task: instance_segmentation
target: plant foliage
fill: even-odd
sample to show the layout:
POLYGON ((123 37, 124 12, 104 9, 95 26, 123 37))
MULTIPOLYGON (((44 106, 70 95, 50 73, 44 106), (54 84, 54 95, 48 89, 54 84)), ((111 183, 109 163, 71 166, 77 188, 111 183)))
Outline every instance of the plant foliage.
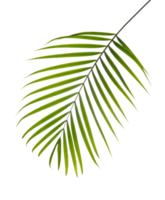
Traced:
POLYGON ((30 76, 50 71, 54 71, 51 75, 34 80, 23 87, 33 84, 51 79, 55 79, 61 77, 65 77, 65 80, 57 82, 53 84, 45 86, 33 91, 25 96, 24 99, 34 94, 51 89, 54 89, 54 91, 31 101, 22 107, 19 112, 26 107, 35 103, 57 96, 55 100, 36 108, 21 118, 18 124, 24 119, 34 114, 59 104, 63 103, 63 107, 58 107, 58 109, 54 110, 49 114, 35 123, 23 134, 23 138, 37 127, 42 126, 28 138, 27 143, 28 143, 35 137, 44 132, 44 136, 36 143, 32 150, 33 151, 41 145, 45 140, 46 142, 39 152, 38 156, 40 156, 47 148, 50 144, 54 143, 54 147, 52 150, 49 161, 49 165, 51 166, 54 153, 57 151, 58 165, 58 169, 60 168, 61 158, 64 157, 65 169, 65 173, 67 176, 69 163, 69 153, 70 153, 76 175, 78 176, 77 164, 79 164, 82 174, 83 172, 83 165, 79 142, 78 139, 78 134, 81 133, 82 138, 92 160, 97 165, 95 157, 99 157, 98 151, 95 142, 93 128, 90 123, 88 112, 91 112, 96 125, 110 154, 111 152, 106 139, 97 115, 93 106, 93 102, 94 100, 102 116, 113 134, 117 138, 116 134, 110 121, 107 116, 107 111, 101 103, 97 93, 97 91, 105 104, 107 108, 118 123, 122 126, 122 125, 108 99, 110 97, 125 119, 127 119, 125 114, 118 101, 112 91, 103 74, 103 70, 115 86, 134 108, 136 108, 130 97, 134 97, 132 92, 126 82, 115 63, 118 62, 134 79, 146 91, 146 89, 139 79, 119 54, 114 49, 112 45, 126 55, 136 63, 144 76, 148 79, 146 70, 138 59, 130 49, 116 34, 101 32, 83 32, 75 34, 56 38, 48 42, 49 46, 39 49, 41 51, 51 49, 63 48, 68 49, 73 48, 77 50, 71 53, 66 53, 49 55, 33 58, 30 60, 60 58, 72 58, 77 57, 80 61, 65 63, 45 68, 34 72, 29 75, 30 76), (58 40, 64 40, 67 39, 72 42, 68 44, 63 44, 49 45, 49 43, 55 42, 58 40), (58 73, 54 72, 56 69, 63 69, 63 71, 58 73), (89 110, 85 107, 84 100, 88 103, 89 110), (82 43, 73 43, 77 38, 82 43), (51 131, 43 132, 52 127, 51 131), (69 103, 65 103, 66 99, 71 101, 69 103), (67 78, 68 75, 72 75, 72 78, 67 78), (72 92, 73 89, 77 89, 77 92, 72 92), (79 51, 78 49, 85 49, 85 51, 79 51), (61 89, 57 88, 61 86, 65 86, 61 89), (57 97, 62 94, 63 94, 63 97, 57 97), (81 75, 83 71, 86 75, 81 75), (84 67, 84 65, 89 65, 88 67, 84 67), (112 74, 115 73, 117 78, 112 74), (69 100, 74 97, 73 101, 69 100), (91 41, 95 41, 94 45, 91 41), (77 83, 77 81, 81 81, 81 83, 77 83), (85 96, 81 96, 83 92, 85 96), (72 113, 74 109, 75 115, 72 113), (73 69, 72 67, 77 67, 73 69))

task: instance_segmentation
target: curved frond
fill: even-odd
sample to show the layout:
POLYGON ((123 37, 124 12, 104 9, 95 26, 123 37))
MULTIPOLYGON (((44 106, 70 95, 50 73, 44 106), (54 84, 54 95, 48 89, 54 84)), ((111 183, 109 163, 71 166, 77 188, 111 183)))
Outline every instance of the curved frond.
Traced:
POLYGON ((52 42, 56 43, 57 40, 64 39, 71 40, 71 43, 61 44, 55 44, 38 49, 41 52, 57 50, 64 48, 67 52, 67 49, 75 49, 72 53, 68 52, 64 53, 54 54, 37 57, 29 60, 67 58, 71 59, 63 64, 63 59, 60 64, 51 66, 46 66, 42 69, 36 70, 26 77, 35 77, 36 74, 42 76, 26 84, 24 88, 34 84, 39 85, 41 81, 45 86, 37 89, 26 95, 22 100, 44 91, 45 93, 25 104, 18 112, 20 114, 22 110, 29 109, 31 105, 35 106, 40 102, 41 106, 34 109, 26 114, 19 120, 18 125, 23 120, 37 113, 41 113, 51 107, 51 113, 45 116, 35 123, 23 134, 22 139, 28 134, 33 131, 27 140, 27 144, 34 138, 40 136, 37 143, 33 147, 32 152, 42 146, 37 156, 39 156, 52 145, 53 148, 49 160, 49 166, 51 166, 54 155, 57 149, 57 163, 58 169, 60 168, 62 155, 64 157, 65 173, 67 175, 69 167, 69 154, 75 171, 76 176, 78 176, 78 165, 80 169, 83 174, 83 165, 80 141, 82 140, 87 151, 94 163, 98 166, 96 158, 99 159, 98 146, 95 140, 96 130, 98 131, 105 144, 111 156, 111 153, 106 136, 110 132, 118 139, 112 124, 111 119, 113 118, 123 127, 121 122, 115 111, 116 108, 123 118, 127 120, 125 112, 120 101, 114 93, 112 87, 113 84, 133 107, 136 108, 131 98, 135 98, 125 78, 120 71, 120 67, 123 67, 144 90, 148 92, 140 80, 140 79, 119 54, 121 52, 127 55, 129 59, 134 61, 143 75, 148 79, 146 70, 130 48, 114 33, 98 32, 82 32, 71 35, 55 38, 49 41, 48 43, 52 42), (105 131, 100 122, 100 117, 95 109, 95 105, 103 119, 110 128, 105 131), (48 80, 54 80, 53 84, 46 85, 48 80), (51 74, 46 76, 42 74, 49 71, 51 74), (95 123, 91 125, 91 116, 95 123), (56 82, 57 78, 64 79, 56 82), (84 52, 78 51, 86 48, 84 52), (50 102, 41 104, 46 100, 50 102), (114 107, 109 100, 109 97, 112 101, 114 107), (119 67, 114 63, 120 63, 119 67), (108 84, 110 79, 112 85, 108 84), (50 101, 51 97, 56 99, 50 101), (56 70, 62 70, 58 72, 56 70), (82 42, 77 42, 77 40, 82 42), (99 51, 94 50, 99 49, 99 51), (74 60, 76 58, 79 60, 74 60))

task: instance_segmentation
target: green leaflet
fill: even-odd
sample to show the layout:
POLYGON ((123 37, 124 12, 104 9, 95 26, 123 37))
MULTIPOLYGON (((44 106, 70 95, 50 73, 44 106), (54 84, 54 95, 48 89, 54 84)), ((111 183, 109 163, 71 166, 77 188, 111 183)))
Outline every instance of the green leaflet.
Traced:
POLYGON ((55 58, 59 58, 74 57, 78 57, 91 56, 100 54, 102 52, 76 52, 74 53, 68 53, 62 54, 50 55, 38 57, 30 59, 29 60, 44 59, 55 58))
POLYGON ((55 48, 101 48, 106 46, 106 45, 92 44, 64 44, 60 45, 56 45, 45 47, 37 50, 41 50, 55 48))
POLYGON ((101 36, 108 36, 110 37, 114 35, 116 33, 111 32, 99 31, 81 31, 83 32, 79 32, 68 35, 59 36, 52 38, 41 45, 41 47, 44 46, 46 46, 51 43, 55 41, 60 41, 66 39, 74 39, 94 41, 105 42, 109 41, 109 39, 108 38, 98 37, 101 36))
POLYGON ((61 150, 62 152, 61 147, 61 139, 59 139, 57 150, 58 158, 58 170, 59 170, 61 162, 61 150))
MULTIPOLYGON (((57 140, 59 139, 55 140, 54 144, 55 143, 53 147, 52 145, 52 148, 49 153, 49 155, 47 161, 47 165, 48 169, 52 172, 55 172, 55 169, 53 167, 53 163, 56 155, 58 142, 59 140, 57 140)), ((58 135, 60 135, 60 134, 62 130, 58 132, 58 135)), ((69 170, 68 174, 70 171, 70 164, 69 166, 69 167, 68 171, 69 170)), ((70 163, 70 159, 69 162, 70 163)))
POLYGON ((71 111, 70 116, 70 126, 72 131, 71 132, 71 140, 72 140, 75 147, 75 150, 77 158, 78 163, 80 170, 79 168, 80 172, 80 175, 85 175, 85 168, 83 154, 80 142, 79 135, 77 133, 75 126, 73 116, 71 111))
POLYGON ((76 178, 80 176, 80 172, 78 163, 76 155, 75 146, 73 142, 73 141, 71 133, 71 129, 70 128, 69 123, 67 120, 66 129, 68 138, 68 142, 69 148, 71 159, 71 164, 73 171, 74 174, 76 178))
POLYGON ((64 130, 62 140, 62 147, 63 163, 63 177, 68 177, 70 173, 70 159, 69 155, 68 146, 67 141, 68 143, 68 137, 66 131, 67 130, 64 130))
POLYGON ((99 36, 103 36, 101 37, 105 36, 103 37, 107 36, 111 37, 116 34, 115 33, 115 32, 100 31, 80 31, 73 34, 76 35, 92 35, 95 36, 93 35, 99 36))

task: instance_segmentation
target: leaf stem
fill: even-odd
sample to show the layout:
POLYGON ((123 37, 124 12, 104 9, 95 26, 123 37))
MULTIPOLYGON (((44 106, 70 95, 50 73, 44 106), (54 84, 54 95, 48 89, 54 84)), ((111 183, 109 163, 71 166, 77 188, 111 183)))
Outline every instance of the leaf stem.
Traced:
POLYGON ((120 35, 128 26, 144 9, 154 1, 152 0, 149 0, 145 1, 132 15, 124 22, 125 23, 121 25, 117 30, 116 35, 115 33, 114 38, 112 38, 112 40, 118 35, 120 35))

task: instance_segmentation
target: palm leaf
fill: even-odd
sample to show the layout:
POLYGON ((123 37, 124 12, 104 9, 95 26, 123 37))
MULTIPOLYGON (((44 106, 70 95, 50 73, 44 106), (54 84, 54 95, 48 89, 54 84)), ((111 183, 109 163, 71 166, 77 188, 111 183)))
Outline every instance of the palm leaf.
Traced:
POLYGON ((69 151, 71 156, 76 176, 78 176, 78 163, 83 174, 83 165, 80 148, 79 139, 83 141, 90 157, 97 166, 96 156, 99 158, 97 147, 94 137, 96 133, 91 124, 88 114, 90 112, 105 144, 110 154, 111 152, 106 138, 105 133, 111 131, 117 140, 118 140, 117 136, 111 124, 111 116, 122 126, 122 125, 113 107, 108 99, 110 97, 117 108, 125 119, 127 120, 126 116, 120 103, 116 97, 108 83, 109 79, 134 108, 136 108, 130 97, 134 97, 129 87, 120 71, 120 67, 124 67, 125 69, 144 90, 148 92, 138 77, 119 54, 111 45, 114 44, 115 48, 125 54, 137 64, 142 74, 149 80, 147 76, 147 71, 132 51, 118 36, 119 32, 126 26, 124 25, 118 33, 96 32, 84 32, 73 34, 68 36, 58 37, 51 40, 47 43, 55 42, 62 39, 83 41, 81 43, 57 44, 37 49, 47 51, 47 49, 52 50, 62 48, 66 49, 71 48, 76 48, 75 52, 71 53, 54 54, 42 56, 30 59, 30 60, 68 58, 73 60, 73 62, 68 62, 41 69, 33 72, 26 77, 42 73, 49 71, 56 71, 48 76, 43 76, 26 84, 24 87, 44 81, 45 84, 49 79, 64 78, 66 79, 40 88, 39 88, 26 95, 23 99, 24 99, 32 95, 52 89, 53 91, 37 98, 25 104, 19 111, 19 114, 26 107, 55 97, 56 99, 37 108, 31 111, 25 115, 19 120, 18 124, 20 124, 22 120, 32 115, 43 111, 51 107, 53 111, 35 123, 24 133, 23 138, 32 131, 39 126, 43 126, 31 134, 27 142, 28 143, 35 137, 42 133, 43 135, 35 145, 32 150, 33 151, 46 141, 38 154, 39 157, 50 145, 54 143, 54 146, 50 155, 49 162, 49 167, 51 165, 54 154, 57 148, 58 169, 60 168, 61 160, 61 156, 64 155, 65 173, 67 176, 69 164, 69 151), (96 113, 93 103, 94 101, 95 105, 110 129, 105 132, 101 126, 99 119, 99 115, 96 113), (76 49, 81 49, 83 48, 87 49, 85 52, 80 52, 76 49), (63 105, 56 109, 53 108, 62 103, 63 105), (57 69, 64 70, 61 72, 56 73, 57 69), (116 60, 120 64, 119 67, 115 64, 116 60), (117 78, 113 76, 112 71, 116 74, 117 78), (78 62, 74 60, 75 57, 79 59, 78 62), (98 49, 102 49, 99 51, 94 51, 94 49, 98 49), (108 79, 106 79, 104 73, 107 75, 108 79), (73 77, 68 78, 69 74, 73 77), (88 42, 89 40, 94 42, 92 43, 88 42), (56 89, 59 87, 63 87, 64 88, 56 89), (116 37, 118 41, 114 41, 116 37), (106 58, 104 62, 103 56, 106 58), (80 59, 84 56, 84 60, 80 59), (69 108, 69 112, 65 110, 69 108), (103 102, 104 106, 102 105, 101 101, 103 102), (82 91, 84 91, 84 97, 82 91), (52 129, 48 131, 52 126, 52 129))

